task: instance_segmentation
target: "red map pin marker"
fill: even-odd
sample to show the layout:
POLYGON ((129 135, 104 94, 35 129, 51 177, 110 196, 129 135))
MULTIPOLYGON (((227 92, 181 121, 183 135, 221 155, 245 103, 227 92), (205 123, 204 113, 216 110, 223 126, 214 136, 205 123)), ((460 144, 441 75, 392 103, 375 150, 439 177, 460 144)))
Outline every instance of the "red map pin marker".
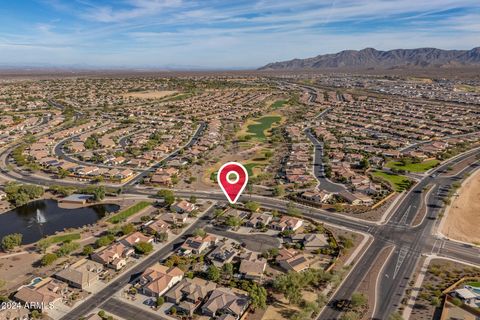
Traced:
POLYGON ((235 162, 227 162, 219 169, 217 177, 218 183, 220 187, 226 196, 229 202, 232 204, 236 203, 236 202, 246 186, 248 181, 248 173, 245 167, 239 163, 235 162))

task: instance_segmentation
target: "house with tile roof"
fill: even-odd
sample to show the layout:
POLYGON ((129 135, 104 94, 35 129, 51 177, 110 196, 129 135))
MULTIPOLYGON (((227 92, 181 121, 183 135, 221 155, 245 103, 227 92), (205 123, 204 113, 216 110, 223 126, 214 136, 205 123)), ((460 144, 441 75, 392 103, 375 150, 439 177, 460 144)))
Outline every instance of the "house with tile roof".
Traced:
POLYGON ((158 297, 162 295, 166 292, 176 284, 183 279, 184 272, 176 267, 168 267, 158 263, 146 269, 140 276, 138 282, 140 286, 143 293, 148 296, 154 297, 158 297))

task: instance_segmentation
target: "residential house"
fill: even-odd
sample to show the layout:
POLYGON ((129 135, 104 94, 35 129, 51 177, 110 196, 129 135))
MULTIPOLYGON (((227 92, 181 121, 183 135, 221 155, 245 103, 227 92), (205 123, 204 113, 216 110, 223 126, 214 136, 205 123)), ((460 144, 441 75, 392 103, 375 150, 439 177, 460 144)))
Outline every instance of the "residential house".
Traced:
POLYGON ((188 216, 187 214, 171 213, 166 213, 158 217, 162 220, 171 225, 177 225, 184 224, 187 220, 188 216))
POLYGON ((179 282, 164 295, 165 301, 171 303, 176 304, 177 312, 191 316, 192 316, 194 312, 203 301, 217 286, 215 283, 199 278, 188 279, 190 278, 185 278, 179 282))
POLYGON ((223 242, 223 241, 219 243, 215 249, 207 256, 213 264, 218 267, 222 267, 226 263, 230 263, 233 259, 238 253, 237 249, 235 248, 236 242, 229 240, 223 242))
POLYGON ((305 234, 303 239, 303 243, 305 250, 315 250, 317 249, 329 247, 329 244, 328 239, 325 234, 305 234))
POLYGON ((324 190, 315 189, 311 191, 306 191, 301 194, 302 198, 303 198, 310 201, 321 203, 325 203, 330 199, 333 197, 333 193, 328 192, 324 190))
POLYGON ((365 194, 363 194, 359 192, 352 193, 345 191, 343 191, 338 194, 350 204, 353 205, 363 205, 367 206, 372 205, 374 201, 372 198, 365 194))
POLYGON ((133 233, 122 238, 119 242, 127 246, 133 247, 137 244, 141 242, 152 243, 154 239, 153 238, 153 237, 146 236, 140 232, 138 231, 137 231, 133 233))
POLYGON ((145 295, 153 297, 158 297, 162 295, 171 288, 177 283, 183 279, 184 272, 176 267, 168 267, 158 263, 146 269, 141 275, 138 282, 142 287, 142 291, 145 295))
POLYGON ((479 293, 480 288, 467 285, 462 288, 454 290, 452 294, 455 297, 459 298, 463 303, 472 307, 477 308, 480 306, 480 291, 479 293))
POLYGON ((291 248, 289 249, 284 249, 284 248, 279 251, 279 255, 276 258, 277 263, 286 271, 291 271, 300 272, 305 270, 310 267, 310 263, 305 255, 291 248))
POLYGON ((26 304, 47 308, 52 304, 54 305, 63 299, 64 296, 67 292, 67 284, 51 277, 48 277, 43 279, 39 282, 33 285, 23 287, 16 292, 13 298, 16 301, 26 304))
POLYGON ((92 254, 91 257, 92 260, 107 266, 116 270, 119 270, 125 266, 127 262, 128 257, 130 257, 134 252, 133 248, 122 243, 118 242, 110 245, 107 247, 99 251, 92 254))
POLYGON ((170 208, 174 211, 178 213, 190 213, 198 208, 194 205, 195 204, 188 202, 190 201, 182 200, 171 205, 170 208))
POLYGON ((249 304, 249 299, 246 293, 244 293, 240 290, 231 289, 222 287, 219 287, 212 292, 209 298, 201 308, 203 314, 213 318, 214 317, 219 314, 228 314, 232 315, 235 319, 239 319, 243 314, 247 308, 249 304))
POLYGON ((190 237, 184 242, 180 248, 180 249, 182 253, 187 255, 192 254, 200 254, 212 246, 213 246, 217 244, 217 238, 212 235, 208 234, 204 237, 200 236, 190 237))
POLYGON ((239 271, 245 279, 248 279, 258 281, 262 280, 267 264, 267 261, 263 258, 259 257, 258 253, 250 252, 246 257, 246 258, 241 260, 239 271))
POLYGON ((104 270, 103 265, 94 261, 89 260, 85 259, 81 259, 75 263, 61 270, 54 275, 54 277, 66 283, 72 287, 77 288, 84 290, 99 280, 99 274, 104 270))
POLYGON ((265 213, 253 212, 250 217, 245 223, 246 226, 253 228, 260 228, 268 225, 272 220, 272 215, 265 213))
POLYGON ((277 221, 273 221, 270 225, 271 228, 278 231, 295 231, 301 227, 303 225, 304 221, 301 219, 285 215, 284 215, 277 221))
POLYGON ((153 220, 149 221, 142 226, 142 230, 152 235, 154 235, 168 232, 169 228, 169 224, 166 222, 160 219, 156 220, 153 220))

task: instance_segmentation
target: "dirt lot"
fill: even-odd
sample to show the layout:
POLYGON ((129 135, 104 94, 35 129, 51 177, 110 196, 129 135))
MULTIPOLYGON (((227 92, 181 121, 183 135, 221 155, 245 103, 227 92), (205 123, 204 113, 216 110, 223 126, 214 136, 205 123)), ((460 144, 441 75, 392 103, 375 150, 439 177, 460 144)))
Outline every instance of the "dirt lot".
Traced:
POLYGON ((122 95, 125 97, 130 97, 144 99, 159 99, 167 96, 172 95, 177 93, 177 91, 146 91, 142 92, 133 92, 122 95))
POLYGON ((478 225, 480 225, 480 170, 478 170, 466 180, 458 191, 459 196, 454 198, 450 206, 447 210, 446 219, 443 225, 442 232, 447 237, 458 240, 473 243, 480 243, 480 234, 478 231, 478 225))
POLYGON ((41 257, 41 255, 36 253, 25 253, 21 253, 16 255, 11 255, 4 257, 0 257, 0 279, 6 282, 4 286, 0 290, 8 292, 16 288, 20 285, 26 282, 34 276, 36 270, 33 266, 41 257))

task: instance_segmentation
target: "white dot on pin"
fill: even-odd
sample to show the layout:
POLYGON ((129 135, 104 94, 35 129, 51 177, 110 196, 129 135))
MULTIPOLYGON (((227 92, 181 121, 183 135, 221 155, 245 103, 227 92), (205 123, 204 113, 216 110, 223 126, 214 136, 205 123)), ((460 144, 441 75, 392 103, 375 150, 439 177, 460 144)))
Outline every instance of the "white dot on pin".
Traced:
POLYGON ((231 184, 234 184, 238 182, 240 177, 238 173, 234 171, 229 171, 226 176, 227 178, 227 182, 231 184))

